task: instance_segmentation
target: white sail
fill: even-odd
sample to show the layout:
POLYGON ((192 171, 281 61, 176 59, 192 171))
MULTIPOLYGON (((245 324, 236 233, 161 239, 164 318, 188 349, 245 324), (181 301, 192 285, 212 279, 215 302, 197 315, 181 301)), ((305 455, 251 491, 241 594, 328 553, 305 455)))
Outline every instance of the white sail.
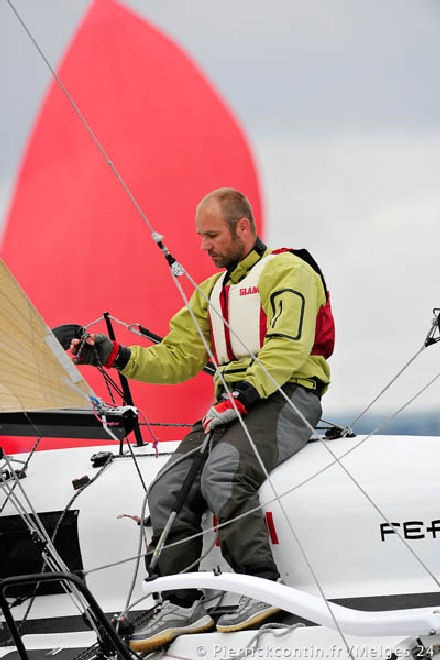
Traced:
POLYGON ((35 411, 65 408, 69 409, 90 408, 90 398, 93 392, 80 373, 74 366, 51 331, 10 272, 3 260, 0 260, 0 412, 35 411))

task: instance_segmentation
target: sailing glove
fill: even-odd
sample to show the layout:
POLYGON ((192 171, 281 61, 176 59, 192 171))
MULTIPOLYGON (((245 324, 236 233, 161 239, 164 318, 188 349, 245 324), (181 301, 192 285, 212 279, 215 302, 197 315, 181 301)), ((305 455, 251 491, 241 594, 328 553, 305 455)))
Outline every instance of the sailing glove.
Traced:
POLYGON ((89 365, 97 367, 102 366, 108 368, 114 367, 118 369, 123 369, 126 365, 130 357, 130 348, 120 345, 116 341, 110 340, 105 334, 96 334, 94 340, 93 344, 87 343, 87 339, 82 344, 77 346, 76 349, 71 351, 75 354, 74 363, 78 365, 89 365))
POLYGON ((85 329, 81 325, 75 324, 65 324, 52 328, 52 332, 62 346, 64 350, 70 349, 71 342, 73 338, 80 339, 84 335, 85 329))
POLYGON ((246 415, 250 406, 260 399, 258 391, 249 383, 242 381, 234 385, 234 390, 230 395, 223 393, 223 400, 211 406, 201 421, 206 433, 210 432, 220 425, 226 425, 237 419, 238 415, 246 415))

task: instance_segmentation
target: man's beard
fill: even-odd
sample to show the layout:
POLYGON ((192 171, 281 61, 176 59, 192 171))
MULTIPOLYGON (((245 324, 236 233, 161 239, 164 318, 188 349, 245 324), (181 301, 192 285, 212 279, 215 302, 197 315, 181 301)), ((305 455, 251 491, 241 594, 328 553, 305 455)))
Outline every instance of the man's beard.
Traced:
POLYGON ((220 255, 216 255, 216 253, 209 255, 213 260, 216 266, 216 267, 229 269, 236 264, 246 256, 244 246, 244 242, 238 238, 236 234, 232 236, 233 241, 228 250, 227 253, 220 255))

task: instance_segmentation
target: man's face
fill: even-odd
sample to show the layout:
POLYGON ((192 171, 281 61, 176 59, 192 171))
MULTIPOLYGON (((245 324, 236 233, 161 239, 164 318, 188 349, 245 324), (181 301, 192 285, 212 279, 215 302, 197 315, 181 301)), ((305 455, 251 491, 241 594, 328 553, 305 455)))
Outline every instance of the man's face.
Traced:
POLYGON ((201 249, 206 251, 208 255, 213 261, 217 268, 226 268, 233 263, 239 261, 245 257, 247 253, 245 242, 237 235, 236 230, 232 236, 229 226, 224 219, 216 203, 209 203, 200 207, 196 216, 196 224, 197 234, 201 236, 201 249))

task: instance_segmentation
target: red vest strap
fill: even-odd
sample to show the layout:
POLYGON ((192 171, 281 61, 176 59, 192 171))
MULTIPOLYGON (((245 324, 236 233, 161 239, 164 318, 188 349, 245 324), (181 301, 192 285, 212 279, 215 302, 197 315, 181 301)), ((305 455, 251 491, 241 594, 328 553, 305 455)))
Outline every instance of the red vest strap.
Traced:
POLYGON ((271 254, 280 254, 284 252, 290 252, 310 265, 320 276, 324 289, 326 297, 326 304, 319 308, 316 319, 315 334, 315 339, 311 355, 320 355, 327 359, 333 354, 335 342, 335 326, 334 319, 330 303, 330 294, 327 289, 323 274, 317 263, 309 252, 303 248, 299 249, 283 247, 272 251, 271 254))

